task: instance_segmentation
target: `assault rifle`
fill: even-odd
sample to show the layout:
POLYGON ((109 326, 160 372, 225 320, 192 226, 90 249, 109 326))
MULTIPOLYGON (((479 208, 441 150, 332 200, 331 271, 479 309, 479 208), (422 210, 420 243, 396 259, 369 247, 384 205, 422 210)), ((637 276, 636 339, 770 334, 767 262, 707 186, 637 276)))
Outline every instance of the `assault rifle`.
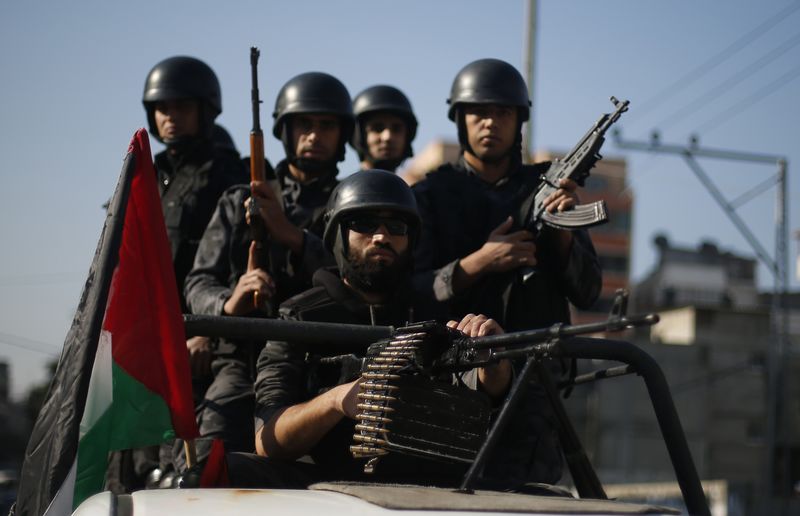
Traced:
MULTIPOLYGON (((251 47, 250 52, 251 78, 251 96, 253 125, 250 135, 250 175, 251 181, 263 182, 265 178, 264 140, 260 122, 260 102, 258 84, 257 67, 260 51, 255 47, 251 47)), ((251 201, 248 205, 248 215, 251 238, 256 246, 255 259, 257 267, 265 269, 271 273, 272 269, 268 241, 268 234, 261 217, 257 200, 251 190, 251 201)), ((261 306, 260 294, 256 290, 253 294, 253 302, 256 309, 261 306)), ((267 313, 271 316, 275 315, 273 304, 267 301, 266 306, 267 313)))
MULTIPOLYGON (((560 188, 559 183, 561 179, 571 179, 582 187, 593 166, 603 157, 598 153, 605 140, 604 135, 611 125, 617 121, 621 114, 628 110, 629 101, 620 101, 612 95, 610 99, 615 107, 614 113, 604 113, 569 153, 562 158, 554 160, 532 194, 527 197, 520 207, 517 220, 522 227, 538 235, 545 225, 560 229, 571 230, 590 227, 607 222, 608 216, 605 202, 601 200, 589 204, 579 205, 567 211, 551 213, 544 209, 547 197, 560 188)), ((527 281, 535 272, 533 268, 524 268, 523 273, 523 282, 527 281)))

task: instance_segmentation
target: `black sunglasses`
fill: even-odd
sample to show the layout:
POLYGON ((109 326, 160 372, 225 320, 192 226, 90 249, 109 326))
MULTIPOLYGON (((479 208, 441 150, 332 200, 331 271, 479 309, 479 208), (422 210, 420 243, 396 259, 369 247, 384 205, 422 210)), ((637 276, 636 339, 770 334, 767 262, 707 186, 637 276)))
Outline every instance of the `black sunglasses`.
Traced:
POLYGON ((409 224, 400 219, 370 215, 366 215, 346 220, 346 228, 362 234, 368 234, 375 233, 382 224, 390 234, 396 236, 403 236, 408 235, 409 229, 409 224))

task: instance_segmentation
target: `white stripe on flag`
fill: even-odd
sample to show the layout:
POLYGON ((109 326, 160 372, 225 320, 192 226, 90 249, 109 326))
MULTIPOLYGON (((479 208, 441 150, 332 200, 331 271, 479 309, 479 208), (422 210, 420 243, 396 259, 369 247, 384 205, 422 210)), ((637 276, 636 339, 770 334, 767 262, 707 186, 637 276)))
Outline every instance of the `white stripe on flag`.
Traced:
POLYGON ((112 334, 102 329, 100 336, 89 385, 86 402, 80 425, 79 437, 81 440, 89 430, 112 404, 113 398, 112 359, 112 334))
POLYGON ((77 456, 72 465, 69 472, 58 492, 51 502, 43 516, 67 516, 72 513, 72 509, 76 477, 77 461, 77 456))

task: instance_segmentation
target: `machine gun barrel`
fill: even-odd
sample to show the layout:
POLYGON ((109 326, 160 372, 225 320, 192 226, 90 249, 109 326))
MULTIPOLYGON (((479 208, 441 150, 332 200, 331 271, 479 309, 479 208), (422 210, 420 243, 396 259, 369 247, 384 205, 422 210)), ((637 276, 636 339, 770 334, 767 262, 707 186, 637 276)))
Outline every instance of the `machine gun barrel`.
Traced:
POLYGON ((613 317, 601 322, 576 325, 570 325, 556 324, 547 328, 515 332, 472 339, 474 349, 481 349, 527 345, 537 343, 542 343, 562 338, 595 333, 616 331, 641 326, 649 326, 658 322, 659 318, 657 314, 645 314, 621 317, 613 317))
MULTIPOLYGON (((185 333, 187 337, 198 336, 250 340, 285 340, 311 346, 322 355, 335 350, 363 351, 365 346, 391 336, 396 329, 391 326, 371 326, 347 324, 224 316, 213 316, 184 314, 185 333)), ((519 346, 529 344, 541 343, 560 338, 609 331, 616 331, 630 327, 656 324, 658 320, 656 313, 636 316, 613 318, 602 322, 579 325, 555 325, 548 328, 538 329, 470 339, 471 347, 478 349, 519 346)))
MULTIPOLYGON (((222 316, 184 315, 186 336, 220 337, 253 341, 282 340, 306 346, 308 351, 325 357, 345 353, 363 354, 370 344, 402 334, 436 334, 444 338, 434 338, 428 341, 428 346, 433 346, 426 355, 433 358, 453 346, 461 351, 455 361, 438 362, 437 367, 463 369, 485 365, 487 361, 476 361, 473 351, 496 348, 505 349, 491 353, 489 361, 528 355, 541 355, 547 352, 552 343, 564 338, 597 333, 619 331, 628 328, 655 324, 659 319, 657 314, 631 315, 612 312, 608 319, 600 322, 577 325, 556 324, 550 327, 475 338, 469 338, 432 321, 413 324, 405 327, 377 326, 222 316)), ((618 293, 617 303, 624 304, 624 294, 618 293)))
POLYGON ((390 337, 395 328, 389 326, 369 326, 361 325, 299 321, 243 317, 191 315, 185 314, 184 321, 186 336, 202 336, 265 342, 267 340, 283 340, 308 346, 321 355, 333 355, 343 353, 363 352, 369 344, 390 337))

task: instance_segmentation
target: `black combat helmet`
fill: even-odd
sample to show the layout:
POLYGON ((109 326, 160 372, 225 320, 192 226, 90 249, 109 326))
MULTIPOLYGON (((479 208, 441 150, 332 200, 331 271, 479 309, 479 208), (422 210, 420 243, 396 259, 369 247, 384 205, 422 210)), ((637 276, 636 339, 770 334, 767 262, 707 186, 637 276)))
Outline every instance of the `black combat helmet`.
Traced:
POLYGON ((336 161, 343 161, 345 154, 345 144, 349 139, 354 125, 352 105, 349 93, 344 85, 336 78, 328 74, 320 72, 307 72, 290 79, 280 90, 277 97, 273 114, 274 122, 272 134, 283 142, 287 156, 291 161, 295 156, 295 151, 292 147, 290 133, 287 129, 287 116, 297 114, 330 114, 339 117, 341 128, 341 137, 336 161))
POLYGON ((461 104, 493 104, 516 107, 518 114, 518 136, 511 152, 518 154, 521 149, 521 124, 529 119, 531 104, 526 83, 518 71, 509 63, 496 59, 487 58, 474 61, 460 70, 453 82, 450 95, 446 102, 450 105, 448 112, 448 118, 457 124, 459 141, 463 149, 471 151, 468 141, 461 108, 461 104))
POLYGON ((200 108, 201 134, 206 137, 211 137, 213 129, 213 122, 222 111, 220 84, 216 75, 210 67, 201 60, 186 56, 176 56, 165 59, 154 66, 149 73, 145 83, 142 101, 146 110, 150 132, 158 140, 168 144, 174 142, 164 142, 159 136, 154 117, 155 104, 160 101, 187 99, 196 99, 200 101, 200 108))
POLYGON ((416 135, 418 123, 409 100, 400 90, 392 86, 384 85, 377 85, 368 88, 357 95, 353 102, 353 108, 356 119, 356 124, 350 142, 362 161, 368 156, 368 150, 366 146, 366 136, 364 132, 364 125, 368 115, 379 112, 387 112, 398 116, 404 120, 407 130, 406 148, 400 162, 392 164, 394 169, 405 159, 414 155, 411 144, 416 135))
POLYGON ((326 248, 333 253, 342 270, 342 260, 346 257, 346 251, 344 234, 341 223, 356 213, 366 212, 388 211, 396 214, 409 224, 409 247, 412 251, 419 234, 420 218, 414 194, 404 180, 389 171, 373 169, 357 172, 347 177, 334 189, 328 202, 325 217, 324 243, 326 248))
POLYGON ((449 119, 455 121, 456 110, 459 104, 497 104, 517 107, 520 114, 520 122, 529 120, 530 102, 526 83, 518 71, 510 64, 498 59, 480 59, 465 66, 456 76, 452 84, 450 96, 446 101, 450 106, 448 113, 449 119))

